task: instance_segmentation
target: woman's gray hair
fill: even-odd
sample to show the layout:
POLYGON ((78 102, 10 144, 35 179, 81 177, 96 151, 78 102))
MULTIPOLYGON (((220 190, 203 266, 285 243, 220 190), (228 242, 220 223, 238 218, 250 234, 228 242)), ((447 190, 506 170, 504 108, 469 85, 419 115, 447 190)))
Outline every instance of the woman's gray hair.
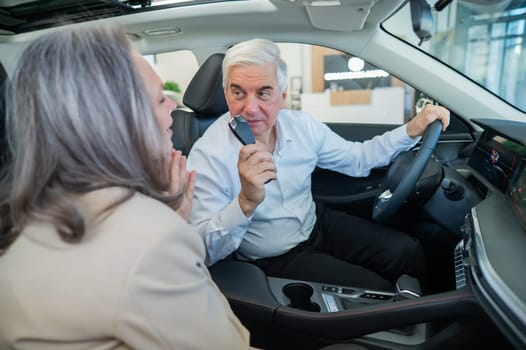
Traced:
POLYGON ((270 63, 276 67, 277 78, 281 93, 286 91, 288 84, 288 80, 287 65, 281 57, 279 47, 271 40, 257 38, 241 42, 228 49, 225 55, 222 66, 223 80, 223 87, 225 90, 228 86, 229 73, 232 67, 241 66, 258 65, 270 63))
POLYGON ((119 27, 112 28, 77 26, 62 29, 37 39, 29 45, 23 53, 13 74, 7 107, 7 134, 11 161, 0 183, 0 252, 8 247, 30 219, 35 217, 53 222, 63 240, 78 242, 84 234, 84 220, 71 201, 70 196, 110 186, 119 186, 129 188, 128 194, 108 207, 112 207, 128 199, 137 191, 171 204, 179 202, 179 198, 163 196, 169 185, 167 149, 147 91, 133 61, 130 43, 123 29, 119 27))

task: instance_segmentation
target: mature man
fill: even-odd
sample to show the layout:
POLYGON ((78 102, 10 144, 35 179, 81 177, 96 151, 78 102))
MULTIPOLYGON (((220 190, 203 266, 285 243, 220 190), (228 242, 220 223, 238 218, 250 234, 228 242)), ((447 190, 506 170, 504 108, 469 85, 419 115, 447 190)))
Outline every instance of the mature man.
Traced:
POLYGON ((428 125, 436 119, 442 121, 444 131, 449 123, 449 111, 440 106, 428 106, 407 124, 362 143, 346 141, 320 122, 303 112, 283 109, 287 93, 287 68, 275 43, 262 39, 254 39, 237 44, 228 50, 223 62, 223 84, 229 111, 217 120, 194 145, 189 155, 188 168, 198 170, 191 221, 203 236, 207 247, 209 266, 235 251, 237 258, 253 262, 271 276, 382 289, 390 289, 399 276, 406 274, 421 278, 423 274, 424 258, 420 245, 415 239, 405 234, 344 213, 316 206, 311 195, 311 174, 316 166, 333 170, 352 176, 367 176, 372 168, 386 165, 399 153, 416 144, 428 125), (257 142, 243 146, 229 130, 228 121, 234 115, 241 115, 247 120, 257 142))

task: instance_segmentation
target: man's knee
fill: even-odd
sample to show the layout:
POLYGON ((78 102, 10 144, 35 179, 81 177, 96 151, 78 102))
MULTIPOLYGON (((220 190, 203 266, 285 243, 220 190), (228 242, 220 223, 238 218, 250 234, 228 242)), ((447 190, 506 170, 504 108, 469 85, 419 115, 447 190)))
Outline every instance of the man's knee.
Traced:
POLYGON ((422 247, 418 241, 412 237, 408 237, 408 238, 403 244, 399 253, 402 267, 401 270, 402 274, 407 274, 417 278, 422 279, 424 275, 425 267, 425 259, 422 247))
POLYGON ((403 255, 407 257, 408 262, 410 262, 415 264, 424 263, 424 255, 422 247, 419 242, 415 239, 411 238, 409 238, 404 246, 403 253, 405 254, 403 255))

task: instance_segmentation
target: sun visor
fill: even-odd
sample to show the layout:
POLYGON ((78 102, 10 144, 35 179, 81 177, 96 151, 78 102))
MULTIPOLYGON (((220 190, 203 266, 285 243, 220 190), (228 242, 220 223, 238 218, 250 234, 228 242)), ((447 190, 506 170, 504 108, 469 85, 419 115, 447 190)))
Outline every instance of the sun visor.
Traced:
POLYGON ((377 0, 307 0, 303 2, 308 14, 310 20, 313 26, 319 29, 341 31, 356 31, 362 29, 373 5, 377 0))

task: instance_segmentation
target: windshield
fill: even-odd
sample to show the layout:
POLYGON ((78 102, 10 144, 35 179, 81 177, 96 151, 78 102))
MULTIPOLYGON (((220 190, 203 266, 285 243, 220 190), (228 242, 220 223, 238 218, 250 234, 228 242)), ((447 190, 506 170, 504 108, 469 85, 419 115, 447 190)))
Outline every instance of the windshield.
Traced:
POLYGON ((422 50, 455 69, 522 111, 526 111, 526 34, 525 30, 526 14, 526 1, 508 0, 483 1, 477 0, 461 0, 453 1, 439 12, 434 6, 438 3, 444 3, 444 1, 428 0, 431 10, 433 21, 430 39, 422 42, 416 35, 398 35, 397 30, 401 23, 411 25, 410 1, 383 24, 387 31, 408 43, 422 50))

